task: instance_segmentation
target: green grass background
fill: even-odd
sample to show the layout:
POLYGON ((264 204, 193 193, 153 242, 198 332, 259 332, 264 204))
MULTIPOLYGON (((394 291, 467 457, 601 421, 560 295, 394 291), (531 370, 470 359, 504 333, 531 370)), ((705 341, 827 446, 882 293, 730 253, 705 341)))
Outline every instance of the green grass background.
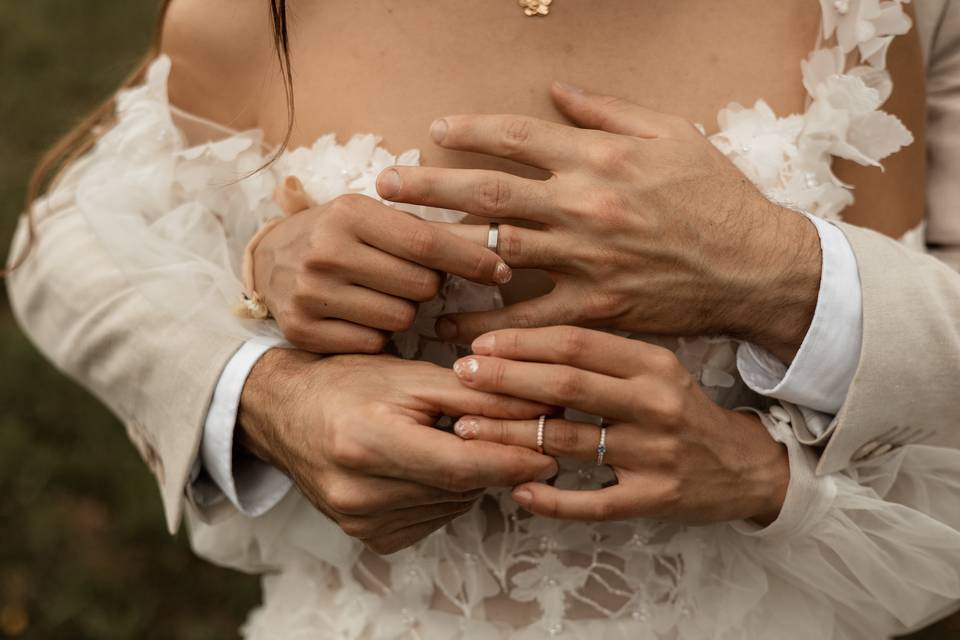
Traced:
MULTIPOLYGON (((258 600, 257 579, 211 566, 191 555, 183 535, 173 539, 166 533, 156 484, 116 421, 99 403, 48 365, 24 337, 11 318, 4 288, 0 317, 0 637, 85 640, 234 638, 247 612, 258 600)), ((27 176, 42 151, 115 88, 146 50, 154 25, 157 0, 0 0, 0 239, 5 251, 22 203, 27 176)))
MULTIPOLYGON (((0 301, 0 637, 83 640, 232 638, 258 596, 257 579, 213 567, 192 556, 182 535, 173 539, 166 534, 156 485, 115 419, 92 398, 49 366, 36 352, 11 319, 4 289, 0 301)), ((40 153, 93 106, 108 96, 144 52, 154 27, 156 0, 0 0, 0 244, 6 248, 21 207, 25 182, 40 153)), ((960 639, 960 619, 954 618, 919 635, 925 640, 960 639)))

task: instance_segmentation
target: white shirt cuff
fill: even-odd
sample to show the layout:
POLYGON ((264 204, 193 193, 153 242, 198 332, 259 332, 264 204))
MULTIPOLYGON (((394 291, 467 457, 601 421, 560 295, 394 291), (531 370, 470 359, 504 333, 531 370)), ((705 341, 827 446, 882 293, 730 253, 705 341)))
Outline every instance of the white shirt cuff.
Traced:
MULTIPOLYGON (((238 459, 234 457, 234 433, 241 394, 246 380, 252 368, 262 355, 271 348, 285 344, 281 339, 253 338, 245 343, 234 355, 225 367, 216 386, 204 426, 200 454, 203 468, 225 497, 242 513, 250 517, 257 517, 268 511, 280 501, 291 488, 292 483, 288 477, 276 468, 253 457, 238 459)), ((202 492, 206 504, 217 502, 208 489, 202 492)))
MULTIPOLYGON (((822 253, 822 272, 817 304, 812 322, 797 354, 789 368, 769 352, 753 344, 743 343, 738 350, 737 363, 740 374, 747 385, 757 393, 789 402, 831 415, 839 413, 859 363, 862 337, 862 293, 856 259, 848 241, 839 228, 821 219, 807 215, 819 233, 822 253)), ((826 431, 833 423, 825 423, 820 428, 826 431)))

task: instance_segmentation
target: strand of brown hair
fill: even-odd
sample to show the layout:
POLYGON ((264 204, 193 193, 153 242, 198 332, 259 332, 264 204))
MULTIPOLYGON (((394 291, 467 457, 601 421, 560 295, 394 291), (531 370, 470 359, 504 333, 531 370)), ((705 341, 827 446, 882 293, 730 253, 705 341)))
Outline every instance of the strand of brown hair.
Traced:
MULTIPOLYGON (((27 258, 35 243, 36 231, 34 208, 40 196, 45 190, 54 186, 64 170, 73 162, 91 149, 96 142, 100 131, 111 123, 114 117, 117 92, 142 82, 149 66, 160 52, 162 29, 167 10, 172 0, 161 0, 157 26, 149 49, 144 58, 108 99, 83 118, 42 155, 30 176, 26 189, 24 214, 27 226, 27 245, 0 273, 0 277, 5 277, 18 268, 27 258)), ((283 79, 284 94, 286 99, 288 124, 285 136, 270 158, 255 173, 267 167, 281 155, 288 145, 292 132, 295 112, 293 94, 293 83, 287 21, 287 0, 270 0, 270 7, 274 44, 283 79)))

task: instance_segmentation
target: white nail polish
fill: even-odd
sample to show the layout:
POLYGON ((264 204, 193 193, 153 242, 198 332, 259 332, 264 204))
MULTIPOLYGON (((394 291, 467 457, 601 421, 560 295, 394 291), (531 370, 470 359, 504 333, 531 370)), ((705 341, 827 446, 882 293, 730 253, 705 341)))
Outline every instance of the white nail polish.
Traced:
POLYGON ((472 439, 477 436, 479 428, 479 422, 474 418, 462 418, 454 425, 454 430, 457 435, 464 439, 472 439))

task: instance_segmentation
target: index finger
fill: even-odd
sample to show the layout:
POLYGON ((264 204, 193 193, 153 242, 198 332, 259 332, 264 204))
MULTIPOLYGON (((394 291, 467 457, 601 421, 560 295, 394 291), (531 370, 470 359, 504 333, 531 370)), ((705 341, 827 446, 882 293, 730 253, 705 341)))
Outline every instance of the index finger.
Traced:
POLYGON ((623 484, 619 484, 595 490, 563 490, 544 484, 529 483, 515 488, 512 495, 515 501, 531 513, 545 517, 570 520, 599 522, 629 519, 651 511, 656 504, 650 495, 637 495, 623 484))
POLYGON ((486 115, 474 114, 448 116, 433 122, 429 133, 440 147, 475 152, 509 159, 554 172, 578 166, 587 132, 570 126, 530 117, 517 115, 486 115))
POLYGON ((383 251, 429 268, 456 275, 481 284, 504 284, 512 278, 512 270, 494 251, 450 232, 437 225, 385 206, 385 210, 366 224, 356 224, 356 234, 360 240, 383 251))
POLYGON ((557 462, 552 458, 524 447, 503 445, 484 441, 465 441, 455 435, 418 424, 404 424, 382 441, 381 458, 376 468, 368 471, 382 476, 402 478, 448 491, 462 492, 485 487, 511 487, 525 482, 542 481, 554 476, 558 471, 557 462))

